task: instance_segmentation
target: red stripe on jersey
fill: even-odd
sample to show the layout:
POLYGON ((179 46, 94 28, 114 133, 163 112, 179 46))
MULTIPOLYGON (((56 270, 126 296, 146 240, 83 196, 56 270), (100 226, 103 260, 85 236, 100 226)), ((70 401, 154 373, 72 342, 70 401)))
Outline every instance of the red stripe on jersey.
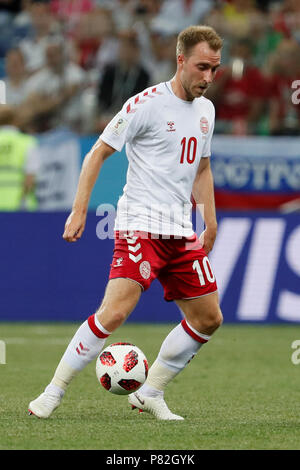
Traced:
MULTIPOLYGON (((140 95, 139 95, 135 97, 134 101, 134 105, 139 105, 145 103, 146 101, 142 99, 140 99, 140 95)), ((127 114, 136 112, 137 110, 137 108, 133 108, 131 107, 131 103, 129 103, 126 108, 126 110, 127 114)), ((153 98, 156 97, 152 95, 147 91, 145 91, 143 94, 144 97, 149 98, 153 98)), ((158 95, 162 94, 161 92, 157 91, 157 88, 155 87, 153 88, 152 88, 151 92, 158 95)))
POLYGON ((156 87, 155 87, 150 91, 153 93, 158 95, 162 95, 163 93, 159 91, 158 92, 156 87))
POLYGON ((190 328, 187 324, 186 320, 184 318, 181 323, 181 324, 183 328, 186 332, 188 334, 195 340, 201 343, 206 343, 207 341, 207 340, 198 335, 192 330, 190 328))
POLYGON ((106 338, 110 335, 104 333, 96 326, 95 321, 95 314, 94 314, 89 317, 88 318, 88 324, 92 332, 99 338, 106 338))

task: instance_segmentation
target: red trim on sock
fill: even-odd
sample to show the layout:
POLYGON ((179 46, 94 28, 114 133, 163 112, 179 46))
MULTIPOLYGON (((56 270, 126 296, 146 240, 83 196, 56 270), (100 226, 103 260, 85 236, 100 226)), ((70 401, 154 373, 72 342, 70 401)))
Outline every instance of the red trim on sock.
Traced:
POLYGON ((187 324, 186 320, 184 318, 181 322, 181 324, 183 328, 186 332, 188 334, 195 340, 201 343, 206 343, 207 341, 207 340, 198 335, 191 330, 187 324))
POLYGON ((96 326, 95 321, 95 314, 94 314, 88 317, 88 324, 92 332, 99 338, 106 338, 110 335, 104 333, 96 326))

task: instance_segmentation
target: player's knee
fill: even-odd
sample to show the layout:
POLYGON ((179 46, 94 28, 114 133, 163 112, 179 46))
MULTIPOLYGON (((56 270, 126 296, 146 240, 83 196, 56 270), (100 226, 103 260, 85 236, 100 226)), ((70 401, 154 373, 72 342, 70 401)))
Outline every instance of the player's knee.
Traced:
POLYGON ((216 308, 206 313, 206 315, 202 316, 199 319, 199 330, 200 332, 204 330, 205 331, 209 332, 211 334, 221 326, 223 321, 223 316, 221 311, 219 307, 216 308))
POLYGON ((223 321, 223 316, 221 311, 219 307, 214 317, 213 322, 214 325, 216 329, 220 327, 222 325, 223 321))
POLYGON ((96 312, 97 318, 102 325, 109 331, 112 332, 124 323, 127 318, 128 314, 126 310, 119 309, 115 308, 111 308, 108 312, 105 308, 101 307, 100 307, 98 311, 96 312))
POLYGON ((210 326, 215 328, 216 329, 220 327, 223 321, 223 317, 220 308, 218 307, 208 315, 208 321, 210 322, 210 326))
POLYGON ((116 323, 117 326, 119 326, 124 323, 127 318, 128 314, 126 311, 116 309, 111 312, 111 321, 115 323, 116 323))

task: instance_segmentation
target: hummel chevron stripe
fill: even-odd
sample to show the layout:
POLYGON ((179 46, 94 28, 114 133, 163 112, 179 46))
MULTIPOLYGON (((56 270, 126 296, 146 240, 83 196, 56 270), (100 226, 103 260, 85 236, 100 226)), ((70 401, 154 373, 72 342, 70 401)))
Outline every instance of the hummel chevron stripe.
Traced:
POLYGON ((138 254, 140 255, 134 256, 133 254, 129 253, 129 258, 136 263, 141 260, 142 256, 142 253, 138 254))
POLYGON ((134 252, 134 253, 140 249, 141 248, 141 244, 139 243, 135 246, 128 246, 128 250, 134 252))
POLYGON ((128 238, 126 239, 128 244, 132 245, 135 244, 138 237, 135 237, 131 239, 128 238))

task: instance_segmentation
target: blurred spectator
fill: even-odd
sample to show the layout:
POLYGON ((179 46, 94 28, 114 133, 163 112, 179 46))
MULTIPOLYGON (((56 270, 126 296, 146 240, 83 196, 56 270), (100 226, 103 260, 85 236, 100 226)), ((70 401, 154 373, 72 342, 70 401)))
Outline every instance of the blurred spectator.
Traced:
POLYGON ((206 97, 212 100, 216 107, 216 132, 226 133, 238 135, 255 134, 257 122, 262 115, 266 90, 266 82, 260 70, 252 64, 251 60, 252 56, 252 44, 249 40, 243 39, 239 39, 233 46, 231 51, 232 55, 232 59, 231 64, 220 68, 217 74, 215 80, 206 93, 206 97))
POLYGON ((117 37, 110 32, 109 31, 107 35, 102 36, 100 44, 95 57, 95 67, 97 70, 100 78, 103 71, 107 65, 114 64, 118 60, 119 50, 119 41, 117 37))
POLYGON ((94 0, 51 0, 50 5, 51 11, 61 24, 64 30, 67 35, 72 35, 75 27, 76 27, 82 15, 93 11, 94 7, 94 0))
MULTIPOLYGON (((30 37, 32 34, 31 8, 32 3, 36 0, 22 0, 21 3, 22 7, 20 11, 14 16, 13 23, 12 28, 13 26, 13 32, 15 39, 13 46, 16 46, 20 41, 26 37, 30 37)), ((40 1, 42 0, 37 0, 40 1)))
POLYGON ((266 66, 266 73, 268 76, 270 103, 270 110, 269 117, 270 133, 273 135, 300 135, 300 105, 293 99, 293 95, 296 91, 293 85, 298 80, 298 90, 300 81, 300 45, 295 41, 291 39, 286 39, 280 43, 276 51, 270 59, 266 66))
POLYGON ((213 4, 212 0, 164 0, 158 14, 154 18, 152 22, 152 29, 158 32, 168 34, 175 34, 192 24, 196 24, 201 22, 202 18, 206 15, 211 8, 213 4))
POLYGON ((251 37, 253 29, 257 26, 255 25, 262 20, 262 12, 257 8, 255 0, 232 0, 229 2, 225 1, 219 2, 211 10, 205 19, 206 23, 215 28, 222 37, 231 38, 238 38, 251 37))
POLYGON ((136 2, 135 9, 135 13, 140 16, 141 15, 146 15, 150 17, 150 18, 155 16, 159 14, 163 3, 163 0, 140 0, 136 2))
MULTIPOLYGON (((126 30, 131 29, 135 20, 135 14, 136 0, 114 0, 110 5, 113 21, 116 27, 117 31, 126 30)), ((109 8, 108 4, 105 8, 109 8)))
POLYGON ((126 100, 144 89, 149 85, 149 74, 141 65, 139 44, 138 43, 136 33, 132 31, 125 31, 120 34, 120 44, 118 62, 113 65, 108 65, 103 72, 102 78, 99 84, 98 101, 99 111, 101 116, 96 128, 101 131, 114 115, 123 105, 126 100))
POLYGON ((6 76, 5 80, 6 88, 6 100, 7 104, 12 105, 18 105, 23 102, 27 83, 28 79, 28 74, 25 67, 24 57, 20 49, 15 48, 8 51, 5 60, 5 66, 6 76))
POLYGON ((260 67, 264 66, 270 54, 275 51, 278 45, 283 38, 283 34, 281 32, 277 31, 272 28, 272 24, 268 14, 263 13, 261 17, 261 21, 257 22, 253 28, 252 35, 254 39, 253 61, 256 65, 260 67))
POLYGON ((34 153, 34 149, 37 144, 36 139, 29 135, 22 133, 17 127, 18 123, 18 119, 23 119, 19 111, 18 115, 14 109, 6 105, 0 105, 0 211, 34 210, 37 206, 35 194, 35 179, 39 166, 39 162, 34 153))
POLYGON ((32 76, 29 80, 26 88, 27 104, 29 106, 33 103, 37 111, 50 119, 50 127, 64 126, 68 126, 76 130, 80 128, 81 110, 80 92, 82 91, 85 77, 85 73, 80 67, 69 60, 68 55, 63 42, 59 41, 53 41, 47 45, 46 52, 46 57, 47 63, 46 67, 32 76))
MULTIPOLYGON (((82 67, 87 70, 95 67, 97 63, 101 62, 100 54, 102 53, 103 58, 106 49, 107 55, 112 56, 109 60, 113 61, 115 57, 114 50, 111 49, 110 42, 114 32, 114 27, 110 10, 98 9, 91 13, 83 14, 74 29, 72 41, 77 55, 77 63, 82 67)), ((117 40, 113 41, 117 43, 117 40)))
POLYGON ((275 11, 273 15, 273 19, 274 29, 282 33, 285 37, 289 38, 293 38, 299 42, 300 42, 300 4, 299 0, 284 0, 280 5, 277 11, 275 11))
MULTIPOLYGON (((21 0, 21 8, 19 12, 15 15, 14 20, 14 24, 18 27, 23 27, 27 33, 24 35, 28 35, 30 30, 32 26, 31 17, 31 10, 32 4, 37 3, 43 3, 43 0, 21 0)), ((48 2, 50 1, 46 0, 45 1, 44 3, 50 3, 48 2)))
POLYGON ((153 84, 168 80, 175 73, 176 65, 174 55, 177 33, 186 26, 201 22, 213 26, 223 38, 222 66, 206 95, 216 103, 216 132, 240 134, 267 133, 276 133, 297 133, 298 119, 298 110, 289 98, 294 91, 291 87, 292 82, 299 79, 297 64, 297 48, 294 43, 293 54, 284 44, 283 38, 300 40, 300 0, 71 0, 0 0, 0 77, 5 76, 8 103, 18 105, 26 100, 23 110, 31 108, 41 129, 52 129, 58 126, 66 125, 81 133, 99 132, 122 105, 126 99, 153 84), (53 40, 64 40, 63 65, 59 66, 59 52, 50 53, 53 40), (264 78, 259 69, 266 69, 264 78), (268 84, 267 93, 265 87, 266 79, 268 84))
POLYGON ((118 31, 131 29, 136 21, 142 18, 145 23, 158 14, 163 0, 95 0, 96 6, 110 11, 112 15, 115 26, 118 31))
POLYGON ((36 193, 39 211, 57 211, 70 210, 75 196, 81 167, 81 154, 80 143, 77 135, 65 129, 52 129, 39 134, 39 145, 35 148, 34 152, 40 163, 39 170, 36 179, 36 193))
POLYGON ((48 44, 54 37, 60 35, 58 25, 55 20, 50 11, 50 5, 46 2, 40 1, 35 1, 28 6, 29 10, 31 28, 29 36, 20 41, 19 46, 24 55, 27 69, 30 73, 34 73, 43 67, 46 63, 45 52, 48 44))
POLYGON ((151 84, 156 84, 161 82, 168 81, 175 74, 176 70, 176 51, 177 35, 166 36, 164 35, 152 34, 151 39, 153 59, 151 63, 151 67, 149 67, 149 71, 151 76, 151 84))
POLYGON ((4 57, 8 49, 11 47, 14 40, 14 32, 12 27, 13 23, 14 15, 14 4, 11 2, 7 2, 4 0, 0 1, 0 60, 4 57))
POLYGON ((257 31, 259 31, 259 36, 263 35, 265 24, 265 14, 261 10, 257 8, 255 0, 222 0, 215 3, 215 5, 210 11, 203 21, 214 28, 215 28, 223 39, 224 43, 222 53, 222 63, 229 63, 231 59, 231 45, 237 40, 243 38, 251 38, 251 40, 256 41, 257 35, 257 31))

